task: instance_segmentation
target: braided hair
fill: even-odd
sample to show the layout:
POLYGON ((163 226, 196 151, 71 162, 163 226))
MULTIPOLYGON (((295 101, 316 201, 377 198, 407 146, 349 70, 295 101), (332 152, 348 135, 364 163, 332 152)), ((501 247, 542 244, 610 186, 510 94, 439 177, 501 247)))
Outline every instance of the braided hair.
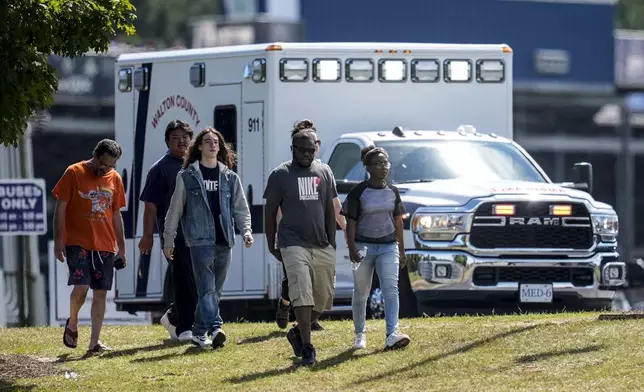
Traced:
POLYGON ((298 133, 303 132, 310 132, 317 133, 317 131, 312 121, 307 119, 302 119, 304 120, 298 121, 294 124, 292 131, 291 129, 291 138, 294 138, 298 133))
POLYGON ((316 135, 315 139, 316 149, 321 145, 321 141, 317 137, 317 131, 312 121, 307 119, 302 119, 304 120, 297 121, 294 125, 291 131, 291 139, 293 140, 296 138, 303 137, 307 134, 311 133, 316 135))

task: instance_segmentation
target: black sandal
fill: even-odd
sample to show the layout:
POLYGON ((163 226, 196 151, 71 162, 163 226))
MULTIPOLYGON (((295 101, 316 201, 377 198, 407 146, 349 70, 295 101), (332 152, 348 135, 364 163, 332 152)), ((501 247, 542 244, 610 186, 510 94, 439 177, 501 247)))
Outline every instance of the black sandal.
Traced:
POLYGON ((68 328, 70 319, 68 318, 65 325, 63 339, 63 344, 67 347, 71 348, 75 348, 77 347, 78 335, 78 331, 72 331, 72 330, 68 328))

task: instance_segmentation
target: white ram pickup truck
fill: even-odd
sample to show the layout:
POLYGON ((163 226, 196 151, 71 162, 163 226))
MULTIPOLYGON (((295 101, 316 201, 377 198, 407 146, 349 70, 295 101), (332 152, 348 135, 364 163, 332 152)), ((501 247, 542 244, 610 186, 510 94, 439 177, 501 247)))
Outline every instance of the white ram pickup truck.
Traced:
MULTIPOLYGON (((544 308, 561 305, 586 308, 609 305, 615 290, 624 285, 626 268, 617 251, 618 216, 610 205, 594 200, 592 196, 592 165, 578 162, 573 168, 573 183, 555 184, 525 150, 511 140, 491 134, 480 134, 471 126, 462 126, 453 131, 404 130, 398 126, 393 131, 346 134, 334 142, 333 152, 326 160, 335 172, 339 193, 345 195, 356 182, 367 178, 358 154, 347 154, 352 143, 355 151, 369 145, 381 146, 388 152, 391 163, 389 181, 398 187, 406 209, 406 253, 412 296, 401 296, 417 303, 420 310, 426 312, 479 308, 487 310, 509 306, 523 308, 533 306, 544 308)), ((377 287, 372 292, 370 308, 374 315, 382 306, 382 296, 377 287)), ((408 289, 401 284, 401 293, 408 289)))

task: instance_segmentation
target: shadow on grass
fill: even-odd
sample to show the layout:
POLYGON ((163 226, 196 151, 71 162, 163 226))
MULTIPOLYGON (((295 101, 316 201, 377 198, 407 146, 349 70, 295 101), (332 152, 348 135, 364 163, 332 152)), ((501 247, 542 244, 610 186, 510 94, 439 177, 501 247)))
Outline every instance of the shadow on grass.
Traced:
POLYGON ((55 363, 64 363, 68 362, 81 361, 89 358, 91 356, 87 353, 82 354, 84 355, 78 356, 72 356, 72 354, 65 354, 59 355, 55 361, 55 363))
MULTIPOLYGON (((335 356, 323 360, 318 362, 314 365, 310 366, 309 369, 314 372, 323 370, 338 365, 347 361, 352 361, 372 354, 368 353, 354 355, 355 349, 352 348, 344 351, 335 356)), ((224 381, 232 383, 242 383, 249 382, 281 375, 293 372, 303 366, 295 363, 287 368, 275 369, 262 372, 249 374, 239 377, 230 378, 224 381)), ((300 360, 294 358, 294 362, 300 360)))
POLYGON ((426 365, 432 362, 444 359, 448 357, 464 353, 485 345, 496 340, 528 331, 529 331, 547 324, 538 324, 514 329, 474 341, 470 343, 447 352, 432 356, 408 366, 391 370, 387 372, 370 377, 361 379, 353 383, 354 386, 385 379, 426 365))
POLYGON ((117 357, 124 356, 134 355, 138 353, 150 352, 151 351, 162 350, 183 345, 186 343, 175 341, 170 339, 166 339, 161 343, 149 346, 136 347, 128 349, 111 351, 100 355, 100 358, 105 359, 109 359, 117 357))
POLYGON ((286 337, 287 333, 286 332, 278 331, 274 331, 270 333, 270 334, 262 336, 258 336, 247 338, 236 343, 239 344, 248 344, 264 342, 273 339, 286 337))
POLYGON ((0 379, 0 391, 5 392, 9 392, 9 391, 13 392, 24 391, 31 391, 35 389, 37 385, 16 385, 14 381, 12 380, 6 380, 0 379))
POLYGON ((130 356, 135 354, 176 347, 186 343, 174 341, 170 339, 166 339, 161 343, 149 346, 135 347, 122 350, 115 350, 102 353, 96 353, 94 354, 85 352, 80 356, 73 356, 70 354, 64 354, 59 356, 55 362, 60 363, 84 360, 93 357, 104 359, 109 359, 124 356, 130 356))
POLYGON ((194 346, 190 346, 182 353, 176 353, 174 352, 152 357, 139 358, 131 360, 130 362, 135 363, 145 363, 156 362, 174 358, 180 357, 184 355, 195 355, 208 352, 214 351, 210 349, 202 349, 198 347, 194 346))
POLYGON ((598 351, 604 348, 604 345, 593 345, 582 348, 550 351, 531 355, 523 356, 520 357, 515 360, 515 364, 525 364, 539 361, 544 360, 555 357, 560 356, 572 354, 582 354, 594 352, 598 351))

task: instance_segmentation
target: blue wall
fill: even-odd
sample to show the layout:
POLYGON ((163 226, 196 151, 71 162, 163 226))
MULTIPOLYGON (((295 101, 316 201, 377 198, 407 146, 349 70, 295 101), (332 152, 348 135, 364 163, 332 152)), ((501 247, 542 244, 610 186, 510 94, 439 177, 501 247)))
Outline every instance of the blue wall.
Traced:
POLYGON ((585 4, 497 0, 324 0, 301 0, 301 15, 305 28, 305 40, 311 42, 336 42, 359 41, 462 43, 507 43, 514 49, 514 77, 516 82, 542 82, 587 83, 614 85, 614 6, 585 4), (534 50, 539 48, 546 49, 559 49, 568 51, 571 61, 571 71, 565 75, 539 75, 534 68, 534 50))

